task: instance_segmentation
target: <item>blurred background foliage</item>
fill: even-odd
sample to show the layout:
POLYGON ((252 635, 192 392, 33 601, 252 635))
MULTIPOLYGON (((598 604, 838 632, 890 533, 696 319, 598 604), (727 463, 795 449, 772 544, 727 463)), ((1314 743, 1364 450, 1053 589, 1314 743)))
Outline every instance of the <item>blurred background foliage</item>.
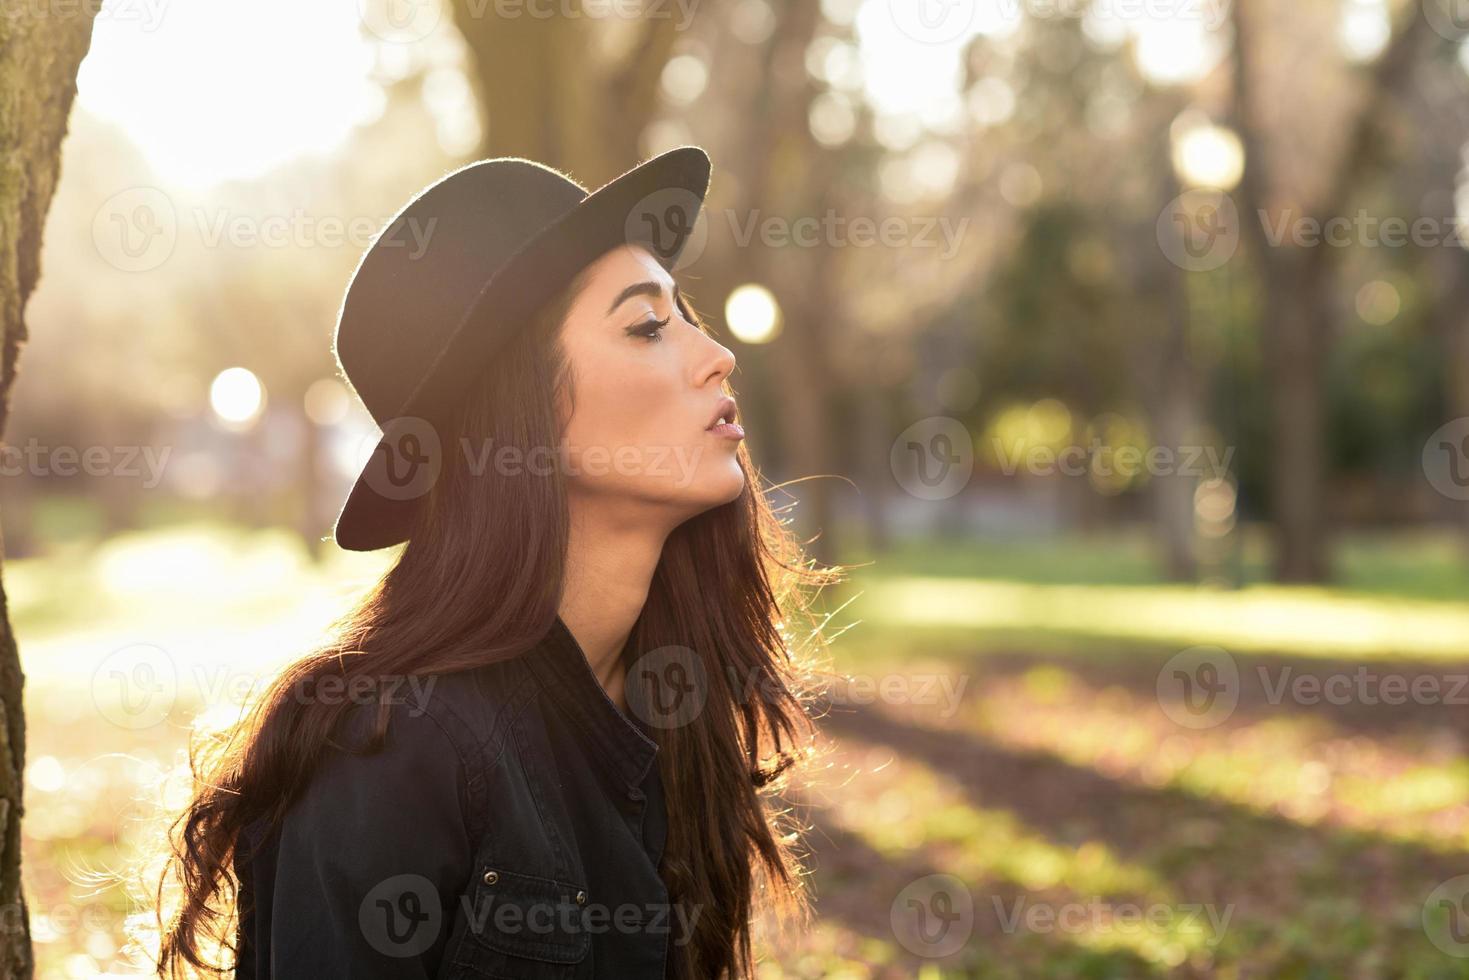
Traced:
POLYGON ((834 652, 837 671, 963 692, 941 705, 915 696, 842 706, 828 720, 834 750, 799 802, 810 805, 817 924, 767 944, 768 977, 1469 977, 1469 959, 1445 950, 1428 895, 1469 868, 1469 734, 1462 705, 1272 700, 1269 677, 1388 673, 1451 681, 1465 670, 1469 601, 1469 408, 1469 260, 1456 239, 1468 206, 1469 48, 1440 0, 1180 0, 1176 3, 847 0, 667 1, 364 0, 360 5, 109 3, 97 15, 64 150, 5 440, 46 465, 11 465, 1 486, 9 610, 28 679, 26 884, 42 976, 133 975, 122 926, 142 905, 105 872, 156 843, 154 818, 191 727, 229 719, 246 691, 310 644, 387 560, 341 553, 328 540, 334 514, 377 433, 334 371, 329 341, 346 281, 370 239, 412 192, 480 156, 521 155, 553 164, 593 188, 659 150, 696 142, 715 162, 701 251, 680 281, 740 360, 737 385, 753 451, 766 474, 798 502, 791 519, 822 557, 856 564, 834 652), (1202 643, 1222 647, 1242 677, 1234 713, 1207 729, 1178 725, 1159 684, 1171 656, 1202 643), (905 946, 897 920, 903 889, 933 873, 957 876, 975 897, 972 938, 941 957, 905 946), (172 666, 171 710, 148 725, 118 723, 96 681, 109 656, 136 643, 158 647, 172 666), (1104 916, 1071 930, 1006 929, 997 908, 1012 903, 1158 903, 1173 913, 1159 929, 1126 930, 1104 916), (1160 447, 1204 471, 1124 472, 1104 461, 1160 447), (1270 230, 1316 220, 1344 229, 1339 245, 1275 243, 1270 230), (938 495, 906 466, 914 447, 961 471, 938 495), (60 448, 104 447, 104 471, 65 475, 60 448), (1429 241, 1384 244, 1387 220, 1428 222, 1429 241), (1179 912, 1196 904, 1232 914, 1221 934, 1179 912), (1081 451, 1074 475, 1034 462, 1081 451), (854 222, 894 232, 864 245, 854 222))

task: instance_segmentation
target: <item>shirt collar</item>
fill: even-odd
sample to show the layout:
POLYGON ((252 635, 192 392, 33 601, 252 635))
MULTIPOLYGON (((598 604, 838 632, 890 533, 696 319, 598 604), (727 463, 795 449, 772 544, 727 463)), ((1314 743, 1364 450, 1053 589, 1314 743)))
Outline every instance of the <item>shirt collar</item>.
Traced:
POLYGON ((657 753, 658 745, 641 726, 622 712, 607 695, 576 639, 558 615, 541 644, 526 653, 526 659, 547 693, 554 696, 562 709, 583 731, 592 750, 601 756, 617 778, 631 789, 642 784, 657 753))

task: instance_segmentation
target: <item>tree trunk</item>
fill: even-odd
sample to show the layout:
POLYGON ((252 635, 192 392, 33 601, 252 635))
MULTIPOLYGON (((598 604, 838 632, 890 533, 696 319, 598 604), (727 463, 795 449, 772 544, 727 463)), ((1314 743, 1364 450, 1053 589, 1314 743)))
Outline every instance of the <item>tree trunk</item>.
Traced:
POLYGON ((1236 0, 1230 13, 1235 36, 1233 47, 1233 121, 1245 150, 1245 169, 1239 186, 1241 235, 1248 244, 1262 281, 1262 346, 1269 383, 1273 437, 1270 484, 1277 579, 1287 582, 1320 582, 1329 576, 1323 392, 1324 363, 1329 347, 1333 248, 1318 244, 1313 248, 1270 242, 1262 222, 1282 216, 1315 219, 1318 228, 1331 217, 1345 215, 1357 191, 1389 150, 1391 141, 1383 133, 1383 119, 1395 111, 1394 100, 1412 82, 1412 71, 1430 44, 1448 42, 1436 36, 1416 4, 1407 10, 1387 46, 1365 75, 1359 106, 1346 121, 1348 135, 1337 158, 1322 165, 1328 174, 1324 191, 1311 208, 1282 209, 1271 193, 1277 188, 1264 160, 1267 137, 1257 112, 1276 92, 1259 91, 1258 44, 1268 28, 1266 4, 1236 0))
POLYGON ((1277 262, 1269 278, 1261 329, 1269 381, 1273 436, 1270 452, 1270 490, 1276 529, 1275 577, 1282 582, 1312 583, 1328 578, 1326 472, 1322 437, 1325 430, 1324 367, 1328 321, 1328 271, 1318 262, 1277 262))
MULTIPOLYGON (((85 4, 56 6, 20 5, 0 18, 0 187, 0 435, 4 430, 19 350, 26 337, 23 312, 39 278, 42 233, 59 174, 60 147, 75 94, 77 70, 89 47, 95 9, 85 4)), ((0 977, 29 978, 34 974, 27 905, 21 890, 21 830, 25 735, 22 695, 24 682, 3 585, 0 580, 0 825, 3 829, 3 851, 0 855, 0 906, 10 912, 0 936, 0 977)), ((4 550, 0 536, 0 561, 4 550)))
MULTIPOLYGON (((1177 460, 1185 459, 1184 446, 1199 436, 1198 423, 1203 414, 1199 376, 1194 364, 1191 340, 1191 315, 1185 272, 1170 263, 1154 258, 1154 264, 1166 302, 1164 331, 1151 387, 1155 387, 1152 410, 1155 445, 1169 449, 1177 460)), ((1194 502, 1197 479, 1192 472, 1172 471, 1152 478, 1154 522, 1166 577, 1172 581, 1194 581, 1198 578, 1194 502)), ((1164 156, 1160 171, 1160 190, 1164 208, 1181 191, 1167 158, 1168 136, 1166 128, 1158 135, 1164 156)))
POLYGON ((665 6, 636 19, 536 15, 528 7, 516 16, 498 16, 479 0, 457 0, 452 5, 456 23, 470 50, 483 124, 482 151, 487 155, 524 157, 561 169, 592 190, 636 165, 643 156, 642 136, 659 109, 659 82, 681 28, 674 5, 665 6))
MULTIPOLYGON (((1431 260, 1436 282, 1433 311, 1434 331, 1443 346, 1444 354, 1446 420, 1469 417, 1469 257, 1462 248, 1443 246, 1434 249, 1431 260)), ((1447 510, 1456 515, 1465 552, 1469 555, 1469 504, 1459 501, 1447 501, 1447 510)))

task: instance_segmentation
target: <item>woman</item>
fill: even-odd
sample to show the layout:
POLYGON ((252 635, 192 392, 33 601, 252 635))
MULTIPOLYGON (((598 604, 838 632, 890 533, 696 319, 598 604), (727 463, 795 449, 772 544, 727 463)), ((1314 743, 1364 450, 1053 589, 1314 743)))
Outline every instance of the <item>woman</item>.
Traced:
POLYGON ((385 433, 337 520, 337 542, 364 551, 407 541, 395 564, 343 624, 331 647, 292 665, 197 769, 196 795, 173 829, 173 858, 159 888, 160 976, 185 976, 233 948, 237 977, 707 978, 752 976, 751 917, 763 907, 802 908, 794 839, 769 797, 810 744, 799 665, 783 615, 803 611, 804 588, 831 578, 803 558, 758 487, 727 387, 736 358, 708 334, 673 277, 708 187, 708 156, 686 146, 647 161, 592 194, 554 170, 520 159, 485 160, 446 176, 407 204, 363 257, 344 299, 335 344, 344 372, 385 433), (164 924, 165 891, 174 880, 182 895, 164 924))

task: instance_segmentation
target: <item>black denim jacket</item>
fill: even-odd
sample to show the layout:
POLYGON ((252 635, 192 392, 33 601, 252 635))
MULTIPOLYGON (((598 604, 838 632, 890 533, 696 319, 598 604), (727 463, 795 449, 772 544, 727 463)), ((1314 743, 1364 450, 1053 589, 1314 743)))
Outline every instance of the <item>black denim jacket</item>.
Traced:
MULTIPOLYGON (((655 758, 657 746, 641 723, 623 714, 606 696, 574 638, 559 619, 538 647, 511 661, 417 679, 398 688, 383 750, 366 756, 329 748, 307 789, 265 841, 253 826, 235 866, 241 880, 241 919, 236 978, 499 978, 513 980, 664 978, 672 944, 687 941, 693 924, 672 910, 657 870, 666 837, 666 818, 655 758)), ((377 709, 353 707, 346 730, 359 745, 377 709)))

